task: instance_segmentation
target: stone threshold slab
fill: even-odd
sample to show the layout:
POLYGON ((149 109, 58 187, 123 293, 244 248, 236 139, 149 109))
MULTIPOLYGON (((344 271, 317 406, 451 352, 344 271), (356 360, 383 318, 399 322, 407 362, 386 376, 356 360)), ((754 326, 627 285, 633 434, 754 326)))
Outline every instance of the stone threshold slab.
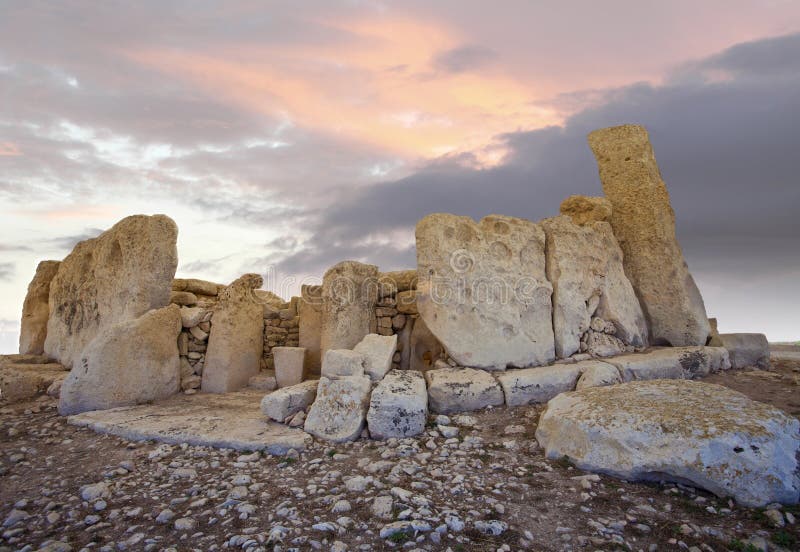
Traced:
POLYGON ((312 441, 312 437, 301 430, 268 421, 259 408, 264 392, 255 390, 245 390, 236 392, 221 394, 200 393, 192 395, 179 394, 157 403, 87 412, 67 417, 68 424, 89 428, 100 433, 110 434, 134 441, 149 440, 171 444, 187 443, 194 446, 206 446, 251 451, 260 450, 275 455, 282 455, 292 448, 302 452, 312 441))

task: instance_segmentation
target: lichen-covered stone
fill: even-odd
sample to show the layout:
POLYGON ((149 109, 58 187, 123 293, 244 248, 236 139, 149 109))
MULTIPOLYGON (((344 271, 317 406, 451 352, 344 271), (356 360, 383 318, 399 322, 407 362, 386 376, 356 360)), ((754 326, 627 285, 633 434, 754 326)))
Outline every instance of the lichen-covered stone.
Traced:
POLYGON ((719 496, 731 496, 745 506, 762 506, 770 502, 797 503, 800 493, 798 462, 800 455, 800 421, 771 406, 750 400, 744 395, 721 386, 697 382, 660 380, 627 383, 615 386, 594 387, 560 395, 549 402, 539 421, 535 437, 550 459, 566 457, 582 470, 605 473, 629 480, 669 480, 692 483, 719 496))
POLYGON ((428 397, 424 378, 420 372, 408 370, 393 370, 386 375, 375 388, 371 394, 370 405, 367 415, 367 422, 371 437, 377 439, 400 438, 415 436, 424 431, 428 413, 428 397))

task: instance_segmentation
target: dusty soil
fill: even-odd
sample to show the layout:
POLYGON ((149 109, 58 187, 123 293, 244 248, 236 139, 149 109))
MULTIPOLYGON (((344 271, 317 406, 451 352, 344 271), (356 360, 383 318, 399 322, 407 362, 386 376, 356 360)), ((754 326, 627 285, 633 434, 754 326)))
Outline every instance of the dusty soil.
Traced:
MULTIPOLYGON (((219 548, 253 550, 382 550, 403 549, 469 551, 498 550, 757 550, 747 539, 773 550, 800 550, 800 524, 777 527, 763 509, 748 509, 698 490, 672 484, 629 483, 604 476, 588 476, 563 462, 547 461, 533 438, 541 407, 496 408, 451 420, 459 436, 445 440, 432 419, 428 433, 418 438, 384 443, 366 440, 334 447, 317 443, 293 459, 199 447, 130 442, 68 425, 56 412, 54 399, 44 397, 0 409, 0 521, 9 519, 0 537, 0 550, 53 550, 214 550, 219 548), (411 519, 419 530, 408 528, 387 539, 379 536, 385 525, 411 519), (373 508, 377 497, 390 497, 392 504, 383 517, 373 508), (488 535, 484 521, 504 531, 499 535, 488 535), (84 485, 106 484, 87 490, 84 485)), ((706 378, 800 416, 800 360, 777 360, 774 372, 733 372, 706 378)), ((797 506, 781 510, 789 520, 800 516, 797 506)))

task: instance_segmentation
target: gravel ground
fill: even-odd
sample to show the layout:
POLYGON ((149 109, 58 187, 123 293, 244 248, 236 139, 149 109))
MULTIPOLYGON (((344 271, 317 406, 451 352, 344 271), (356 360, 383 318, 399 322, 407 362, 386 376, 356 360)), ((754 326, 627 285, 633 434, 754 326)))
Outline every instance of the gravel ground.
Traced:
MULTIPOLYGON (((680 485, 631 483, 581 472, 563 461, 547 461, 533 438, 541 407, 497 408, 447 419, 431 417, 427 433, 417 438, 382 442, 364 440, 334 447, 319 442, 303 453, 282 458, 200 447, 131 442, 68 425, 57 414, 54 399, 46 397, 0 409, 0 550, 408 550, 482 551, 487 550, 800 550, 799 507, 744 508, 704 492, 680 485)), ((715 382, 743 388, 797 415, 797 378, 800 362, 780 362, 774 376, 733 373, 715 377, 715 382)))

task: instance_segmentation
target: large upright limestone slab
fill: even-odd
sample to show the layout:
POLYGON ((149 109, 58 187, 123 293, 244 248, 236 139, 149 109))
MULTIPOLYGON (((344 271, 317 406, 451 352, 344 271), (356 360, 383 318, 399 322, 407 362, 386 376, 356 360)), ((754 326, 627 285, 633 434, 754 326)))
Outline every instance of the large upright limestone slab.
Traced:
POLYGON ((504 369, 508 366, 521 367, 545 364, 554 359, 554 344, 551 317, 551 298, 552 288, 545 275, 545 235, 540 225, 523 219, 496 215, 487 216, 477 223, 468 217, 437 213, 426 216, 417 224, 416 233, 418 267, 417 308, 426 325, 460 365, 490 369, 504 369))
POLYGON ((164 215, 135 215, 123 219, 98 237, 78 243, 70 254, 63 260, 50 284, 49 308, 50 314, 44 347, 45 353, 67 367, 73 367, 85 346, 104 329, 118 323, 134 319, 148 311, 169 304, 172 282, 178 262, 176 245, 178 229, 173 220, 164 215))
POLYGON ((83 349, 81 356, 61 386, 59 405, 59 412, 64 416, 92 410, 101 410, 144 403, 165 398, 178 392, 180 383, 180 366, 177 338, 181 328, 180 309, 176 304, 150 311, 138 318, 106 327, 83 349))
POLYGON ((214 308, 211 331, 206 352, 202 383, 202 390, 206 392, 219 393, 234 391, 247 386, 249 379, 259 372, 263 348, 263 305, 253 292, 263 284, 262 277, 256 274, 245 274, 233 282, 219 294, 219 301, 214 308))
POLYGON ((344 261, 330 268, 323 277, 322 298, 321 354, 330 349, 351 349, 369 333, 373 333, 376 327, 375 308, 378 296, 378 267, 353 261, 344 261))
POLYGON ((553 322, 556 357, 565 358, 579 351, 581 337, 589 328, 593 315, 614 324, 616 337, 620 339, 627 345, 642 347, 647 344, 647 329, 643 313, 633 288, 623 270, 623 256, 610 225, 605 222, 588 222, 581 226, 575 223, 570 217, 563 215, 541 221, 546 234, 547 276, 553 286, 553 322))
POLYGON ((304 285, 301 288, 301 297, 298 303, 299 329, 299 346, 306 349, 306 372, 310 374, 319 374, 321 369, 321 337, 322 315, 322 286, 304 285))
POLYGON ((579 469, 605 473, 627 479, 688 481, 719 496, 731 496, 744 506, 761 506, 773 502, 796 503, 800 495, 800 473, 798 463, 800 456, 800 422, 777 408, 750 400, 744 395, 722 386, 697 382, 660 380, 635 382, 612 386, 594 387, 560 395, 551 400, 540 418, 536 433, 537 440, 551 459, 569 458, 579 469))
POLYGON ((29 285, 23 305, 19 344, 19 354, 34 354, 38 355, 43 354, 49 316, 49 302, 50 284, 60 265, 60 261, 42 261, 38 265, 34 276, 29 285))
POLYGON ((669 344, 673 346, 705 345, 710 329, 703 300, 686 264, 675 234, 675 219, 666 187, 661 177, 647 132, 643 126, 625 125, 597 130, 589 134, 588 140, 596 158, 605 195, 612 203, 611 225, 624 254, 625 271, 638 296, 648 324, 651 344, 669 344))

